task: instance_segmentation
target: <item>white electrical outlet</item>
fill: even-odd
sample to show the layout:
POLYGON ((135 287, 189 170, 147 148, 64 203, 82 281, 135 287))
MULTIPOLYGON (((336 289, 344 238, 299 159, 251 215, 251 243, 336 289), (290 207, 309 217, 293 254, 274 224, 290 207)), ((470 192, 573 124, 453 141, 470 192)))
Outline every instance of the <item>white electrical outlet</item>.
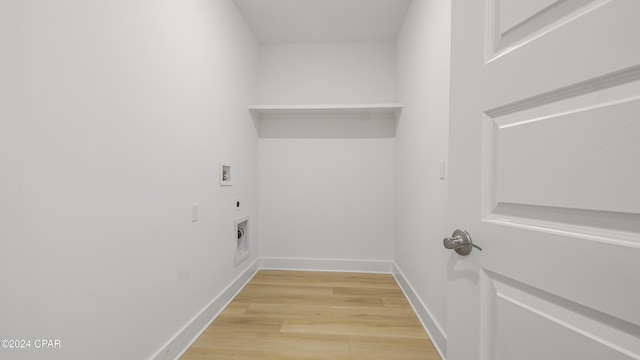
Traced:
POLYGON ((193 222, 197 222, 198 220, 198 203, 192 203, 191 208, 191 213, 192 217, 191 221, 193 222))

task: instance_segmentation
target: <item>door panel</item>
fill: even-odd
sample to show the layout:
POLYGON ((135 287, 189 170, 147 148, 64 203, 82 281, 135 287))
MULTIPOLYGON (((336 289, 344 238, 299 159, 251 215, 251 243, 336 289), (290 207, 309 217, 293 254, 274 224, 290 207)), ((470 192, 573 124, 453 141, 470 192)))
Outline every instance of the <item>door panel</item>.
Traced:
POLYGON ((492 359, 586 359, 601 360, 628 359, 640 351, 632 333, 639 330, 637 326, 556 296, 486 270, 483 282, 489 289, 485 293, 488 298, 484 303, 494 305, 486 311, 491 321, 485 321, 482 325, 491 325, 481 331, 491 335, 486 338, 484 345, 487 352, 486 357, 492 359))
MULTIPOLYGON (((472 16, 482 16, 475 21, 479 29, 472 37, 477 41, 476 47, 481 47, 484 57, 479 64, 482 68, 478 80, 490 86, 495 90, 481 94, 486 111, 516 104, 523 101, 542 100, 548 102, 561 100, 555 96, 573 95, 565 90, 599 92, 599 82, 613 81, 612 83, 637 80, 637 60, 640 56, 640 46, 633 46, 638 40, 638 15, 640 11, 640 2, 635 0, 604 0, 590 1, 574 0, 578 4, 588 3, 569 16, 565 17, 556 26, 539 28, 532 37, 527 37, 514 46, 501 50, 496 50, 494 43, 495 25, 491 25, 495 20, 490 5, 467 5, 467 11, 471 14, 471 6, 476 7, 472 16)), ((484 0, 477 3, 491 2, 493 0, 484 0)), ((563 3, 572 1, 558 1, 563 3)))
MULTIPOLYGON (((485 143, 489 144, 489 159, 486 163, 492 175, 488 191, 492 191, 493 207, 505 204, 529 205, 562 208, 569 213, 575 209, 633 214, 633 218, 640 223, 640 175, 637 169, 640 151, 640 125, 637 120, 640 113, 640 82, 636 82, 560 101, 491 118, 485 143)), ((573 212, 578 219, 585 212, 573 212)))
POLYGON ((514 0, 488 0, 488 20, 490 41, 486 42, 490 45, 490 57, 496 57, 550 32, 594 10, 611 0, 546 0, 542 1, 514 0))
POLYGON ((453 1, 449 210, 452 229, 464 227, 481 249, 464 258, 452 252, 448 261, 447 359, 640 359, 640 255, 640 91, 639 0, 549 1, 519 0, 487 0, 475 2, 453 1))
POLYGON ((499 32, 497 35, 504 38, 504 34, 519 26, 521 26, 530 19, 543 12, 543 10, 556 3, 557 3, 557 0, 542 0, 534 2, 519 0, 494 0, 492 5, 498 26, 496 28, 499 32))

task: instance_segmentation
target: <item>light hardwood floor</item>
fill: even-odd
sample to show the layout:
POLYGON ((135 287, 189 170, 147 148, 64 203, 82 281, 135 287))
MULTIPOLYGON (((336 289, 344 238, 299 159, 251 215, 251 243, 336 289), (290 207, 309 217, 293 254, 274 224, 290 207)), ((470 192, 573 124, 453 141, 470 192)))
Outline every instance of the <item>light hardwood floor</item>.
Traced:
POLYGON ((282 271, 271 271, 261 270, 247 285, 183 356, 181 360, 222 359, 248 360, 253 359, 303 360, 330 359, 334 360, 363 359, 441 360, 402 292, 391 275, 376 274, 282 271))

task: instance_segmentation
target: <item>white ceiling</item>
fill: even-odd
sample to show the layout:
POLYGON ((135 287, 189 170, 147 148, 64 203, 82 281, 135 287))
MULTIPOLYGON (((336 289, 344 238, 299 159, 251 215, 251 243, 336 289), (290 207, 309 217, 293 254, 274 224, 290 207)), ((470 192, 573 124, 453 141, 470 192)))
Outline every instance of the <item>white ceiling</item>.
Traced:
POLYGON ((234 0, 249 26, 260 43, 322 42, 395 41, 401 26, 406 12, 412 0, 234 0))

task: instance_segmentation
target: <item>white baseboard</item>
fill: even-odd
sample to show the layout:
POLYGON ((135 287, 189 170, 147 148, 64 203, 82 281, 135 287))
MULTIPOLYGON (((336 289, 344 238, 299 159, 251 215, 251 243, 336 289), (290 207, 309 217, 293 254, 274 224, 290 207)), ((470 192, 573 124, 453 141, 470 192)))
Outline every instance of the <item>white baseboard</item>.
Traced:
POLYGON ((436 322, 428 309, 421 300, 411 285, 395 263, 393 265, 393 275, 411 305, 440 356, 444 360, 446 360, 446 344, 447 340, 444 332, 437 322, 436 322))
POLYGON ((198 314, 184 327, 157 353, 151 358, 154 360, 178 360, 184 353, 207 328, 236 296, 253 277, 259 269, 259 260, 255 260, 247 269, 234 280, 198 314))
POLYGON ((379 273, 391 274, 393 263, 387 260, 354 260, 332 259, 315 259, 293 258, 260 258, 260 268, 267 270, 291 270, 314 271, 341 272, 379 273))

